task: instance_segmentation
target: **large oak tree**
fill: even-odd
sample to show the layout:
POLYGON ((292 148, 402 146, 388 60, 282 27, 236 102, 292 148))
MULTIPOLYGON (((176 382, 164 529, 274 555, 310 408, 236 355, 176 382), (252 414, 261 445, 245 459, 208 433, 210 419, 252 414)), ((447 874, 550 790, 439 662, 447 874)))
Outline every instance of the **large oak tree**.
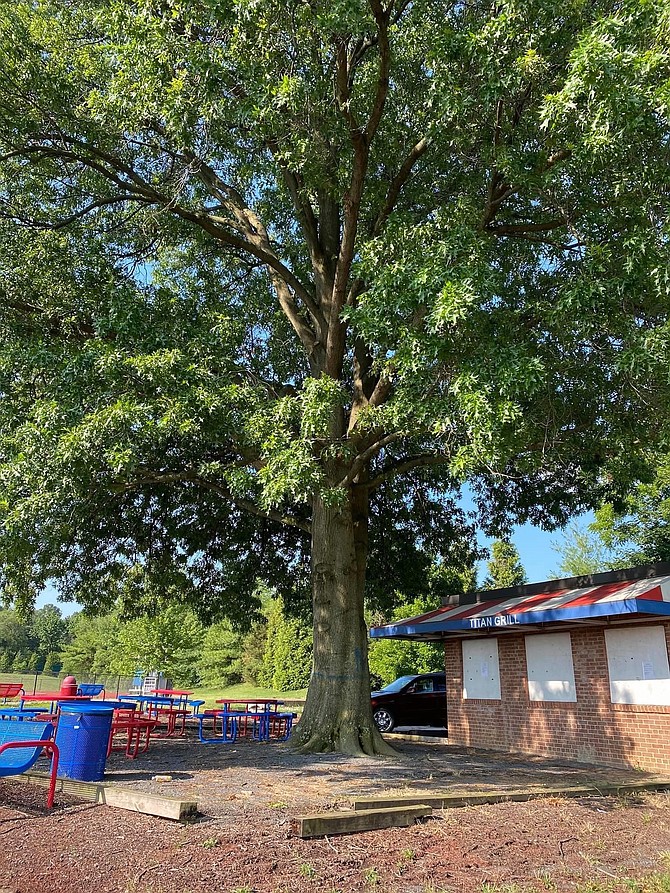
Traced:
POLYGON ((647 444, 664 436, 667 387, 670 23, 667 5, 646 0, 429 0, 17 0, 0 10, 0 198, 2 254, 1 559, 6 596, 24 597, 47 577, 93 607, 123 589, 131 600, 169 591, 215 613, 260 578, 297 595, 311 587, 314 623, 314 669, 296 743, 306 748, 374 752, 384 748, 370 718, 364 591, 399 587, 396 572, 423 579, 431 563, 462 559, 464 524, 453 499, 467 480, 491 528, 514 518, 554 524, 634 480, 647 444))

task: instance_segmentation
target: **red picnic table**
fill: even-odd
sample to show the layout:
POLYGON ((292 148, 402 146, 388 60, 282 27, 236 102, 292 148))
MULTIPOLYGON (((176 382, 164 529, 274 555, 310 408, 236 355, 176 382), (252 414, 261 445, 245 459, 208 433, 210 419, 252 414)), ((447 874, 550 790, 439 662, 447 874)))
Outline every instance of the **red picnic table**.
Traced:
POLYGON ((25 694, 20 695, 20 706, 22 709, 24 702, 50 703, 50 712, 54 713, 54 705, 63 702, 78 702, 80 701, 91 702, 91 695, 69 695, 59 691, 43 691, 30 694, 25 694))
POLYGON ((121 700, 110 702, 114 706, 114 710, 108 743, 107 756, 114 750, 124 750, 126 755, 134 760, 140 752, 145 753, 149 747, 151 734, 155 731, 159 720, 150 716, 143 716, 141 712, 137 710, 137 704, 121 700), (144 746, 140 749, 142 735, 144 735, 144 746))
POLYGON ((167 727, 166 736, 171 736, 176 732, 178 719, 182 719, 179 732, 180 736, 186 733, 186 718, 189 714, 188 707, 188 697, 194 692, 183 690, 166 688, 164 689, 151 689, 151 693, 157 697, 168 700, 170 704, 164 704, 156 703, 153 708, 157 718, 159 714, 165 715, 167 720, 167 727))
POLYGON ((23 691, 24 693, 23 682, 10 682, 8 683, 0 683, 0 697, 5 704, 7 700, 18 698, 23 691))

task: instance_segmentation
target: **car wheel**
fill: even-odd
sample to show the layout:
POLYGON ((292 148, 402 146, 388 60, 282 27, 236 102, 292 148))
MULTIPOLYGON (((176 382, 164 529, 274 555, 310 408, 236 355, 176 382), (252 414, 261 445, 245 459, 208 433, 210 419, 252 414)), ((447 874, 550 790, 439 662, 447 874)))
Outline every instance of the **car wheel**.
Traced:
POLYGON ((387 710, 383 708, 379 708, 374 712, 373 717, 376 724, 380 732, 390 732, 394 726, 394 719, 391 713, 387 710))

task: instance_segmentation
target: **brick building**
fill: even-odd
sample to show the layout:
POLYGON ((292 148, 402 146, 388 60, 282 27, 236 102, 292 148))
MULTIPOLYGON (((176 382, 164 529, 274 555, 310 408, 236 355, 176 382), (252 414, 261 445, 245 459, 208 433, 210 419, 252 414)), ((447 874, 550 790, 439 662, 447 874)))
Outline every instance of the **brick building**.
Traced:
POLYGON ((670 772, 670 564, 659 564, 607 573, 471 594, 428 614, 372 629, 371 636, 444 642, 447 681, 448 733, 450 743, 659 771, 670 772))

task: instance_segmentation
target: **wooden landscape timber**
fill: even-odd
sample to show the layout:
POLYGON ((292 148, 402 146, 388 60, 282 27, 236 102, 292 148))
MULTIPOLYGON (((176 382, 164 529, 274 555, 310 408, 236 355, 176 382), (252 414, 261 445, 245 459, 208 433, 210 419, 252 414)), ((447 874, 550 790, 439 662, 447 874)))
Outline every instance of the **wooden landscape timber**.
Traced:
POLYGON ((375 811, 384 807, 397 808, 420 804, 426 804, 436 809, 443 809, 514 801, 523 802, 535 799, 553 797, 618 796, 670 789, 670 778, 657 778, 638 782, 620 783, 606 783, 536 788, 511 789, 504 791, 475 791, 468 793, 437 792, 433 794, 401 795, 397 796, 360 798, 354 801, 353 808, 355 812, 375 811))
POLYGON ((319 837, 396 827, 407 827, 416 820, 432 814, 432 807, 424 804, 418 804, 373 808, 363 812, 353 810, 328 812, 295 817, 291 822, 292 832, 297 836, 303 838, 319 837))
MULTIPOLYGON (((55 791, 73 795, 94 803, 183 822, 198 812, 197 802, 161 796, 139 791, 134 791, 114 785, 58 778, 55 791)), ((48 786, 49 777, 47 773, 32 771, 19 776, 14 776, 17 780, 40 786, 48 786)))

